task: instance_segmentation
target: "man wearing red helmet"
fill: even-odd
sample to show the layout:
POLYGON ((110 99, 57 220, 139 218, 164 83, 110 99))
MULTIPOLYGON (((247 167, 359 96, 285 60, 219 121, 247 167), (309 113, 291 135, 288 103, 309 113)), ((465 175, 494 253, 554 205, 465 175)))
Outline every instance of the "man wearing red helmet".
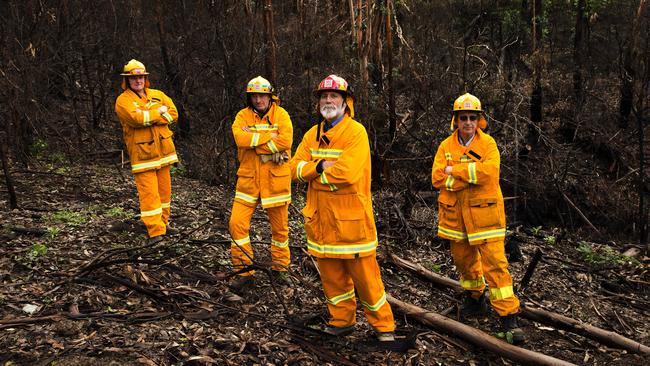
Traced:
POLYGON ((488 309, 484 293, 487 279, 491 305, 501 318, 504 332, 511 333, 513 343, 522 343, 526 336, 517 323, 517 314, 520 308, 520 303, 513 290, 512 281, 504 251, 504 241, 506 229, 504 203, 499 183, 500 157, 496 143, 492 137, 482 131, 488 126, 479 99, 468 93, 455 99, 451 124, 452 134, 439 145, 432 168, 432 182, 434 187, 440 190, 438 201, 439 211, 438 236, 450 240, 452 256, 460 274, 460 284, 465 290, 465 295, 461 308, 461 315, 466 316, 485 314, 488 309))
POLYGON ((330 315, 330 321, 323 331, 340 337, 354 331, 356 308, 355 289, 362 303, 368 322, 374 329, 380 342, 394 340, 395 323, 390 305, 386 300, 386 295, 376 259, 377 235, 373 212, 370 187, 371 177, 370 151, 367 133, 363 125, 354 120, 353 98, 348 83, 339 76, 331 75, 321 81, 315 95, 318 99, 318 109, 324 120, 305 134, 290 164, 293 181, 308 182, 306 205, 302 211, 304 217, 308 250, 317 260, 330 315))

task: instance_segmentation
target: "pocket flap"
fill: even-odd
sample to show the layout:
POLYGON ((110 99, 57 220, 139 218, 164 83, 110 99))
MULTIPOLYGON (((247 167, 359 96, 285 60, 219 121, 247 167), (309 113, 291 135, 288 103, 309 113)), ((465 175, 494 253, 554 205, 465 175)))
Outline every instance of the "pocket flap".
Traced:
POLYGON ((335 209, 334 214, 337 220, 347 221, 350 220, 364 220, 365 218, 365 210, 363 209, 348 209, 346 210, 336 210, 335 209))
POLYGON ((301 211, 304 217, 308 218, 312 218, 314 215, 316 211, 316 207, 308 205, 306 205, 301 211))
POLYGON ((472 207, 486 207, 497 203, 497 198, 491 197, 493 198, 480 198, 470 199, 468 204, 472 207))
POLYGON ((251 178, 255 177, 255 171, 252 169, 244 167, 240 167, 237 172, 237 176, 240 177, 247 177, 251 178))
POLYGON ((290 174, 290 168, 288 167, 288 163, 285 167, 284 163, 283 166, 279 167, 277 168, 279 169, 271 169, 271 175, 275 177, 282 177, 289 176, 290 174))
POLYGON ((455 206, 455 205, 457 201, 457 197, 454 195, 442 194, 445 192, 441 192, 441 193, 438 198, 438 202, 444 204, 448 206, 455 206))
POLYGON ((166 139, 172 137, 173 133, 167 126, 163 126, 165 127, 160 129, 160 134, 161 138, 166 139))

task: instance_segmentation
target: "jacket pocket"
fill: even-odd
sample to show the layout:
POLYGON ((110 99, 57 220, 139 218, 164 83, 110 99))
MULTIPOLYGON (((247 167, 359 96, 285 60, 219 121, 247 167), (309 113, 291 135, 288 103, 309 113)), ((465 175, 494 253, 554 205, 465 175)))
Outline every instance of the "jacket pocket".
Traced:
POLYGON ((164 156, 170 155, 175 152, 175 147, 172 139, 173 133, 167 126, 163 126, 160 130, 160 141, 161 151, 164 156))
POLYGON ((335 221, 336 235, 337 242, 356 243, 368 240, 366 230, 366 211, 364 206, 360 199, 357 195, 350 194, 348 195, 338 195, 332 196, 334 206, 333 209, 335 221))
POLYGON ((136 150, 137 157, 138 161, 144 161, 152 159, 156 157, 155 150, 154 141, 144 141, 140 142, 135 142, 136 150))
POLYGON ((304 221, 305 230, 307 235, 307 238, 313 240, 318 241, 320 240, 318 222, 318 218, 316 214, 316 208, 308 205, 306 205, 302 210, 304 221))
POLYGON ((269 182, 270 192, 271 196, 290 193, 291 179, 291 172, 288 164, 283 164, 283 165, 271 168, 270 171, 270 184, 269 182))
POLYGON ((441 193, 438 198, 439 218, 439 225, 452 229, 459 228, 460 209, 457 204, 457 197, 441 193))
POLYGON ((492 228, 502 226, 500 216, 499 207, 497 198, 492 197, 490 198, 477 198, 469 200, 470 212, 473 222, 476 228, 492 228))
POLYGON ((249 195, 256 195, 257 193, 256 189, 255 170, 248 168, 240 167, 237 173, 238 178, 236 185, 236 191, 249 195))

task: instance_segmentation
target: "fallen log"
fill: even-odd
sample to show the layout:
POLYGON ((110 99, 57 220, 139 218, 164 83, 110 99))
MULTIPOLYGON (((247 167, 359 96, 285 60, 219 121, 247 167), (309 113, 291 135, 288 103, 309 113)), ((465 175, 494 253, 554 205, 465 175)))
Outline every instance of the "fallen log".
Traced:
POLYGON ((650 354, 650 347, 646 346, 642 344, 613 332, 605 330, 566 316, 537 308, 527 306, 522 309, 522 317, 559 328, 565 330, 599 341, 601 343, 611 346, 624 349, 634 353, 645 354, 650 354))
MULTIPOLYGON (((594 340, 609 346, 626 350, 630 352, 644 354, 650 354, 650 347, 644 345, 640 343, 614 332, 608 331, 556 313, 535 308, 525 304, 521 309, 521 317, 566 330, 594 340)), ((392 253, 386 254, 394 264, 401 267, 415 272, 430 281, 435 283, 458 291, 463 291, 459 282, 437 274, 428 270, 420 265, 401 258, 392 253)))
POLYGON ((512 345, 472 327, 441 315, 413 305, 401 301, 387 294, 387 300, 394 309, 438 330, 455 336, 503 357, 525 365, 574 365, 574 364, 543 354, 512 345))

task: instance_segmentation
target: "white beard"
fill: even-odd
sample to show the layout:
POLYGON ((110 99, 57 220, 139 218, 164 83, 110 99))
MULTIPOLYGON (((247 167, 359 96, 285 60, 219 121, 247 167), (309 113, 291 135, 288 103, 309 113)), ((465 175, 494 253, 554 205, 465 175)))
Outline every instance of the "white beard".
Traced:
POLYGON ((333 120, 342 115, 345 109, 345 104, 344 104, 340 107, 339 107, 328 105, 324 106, 320 108, 320 112, 325 119, 329 121, 333 120))

